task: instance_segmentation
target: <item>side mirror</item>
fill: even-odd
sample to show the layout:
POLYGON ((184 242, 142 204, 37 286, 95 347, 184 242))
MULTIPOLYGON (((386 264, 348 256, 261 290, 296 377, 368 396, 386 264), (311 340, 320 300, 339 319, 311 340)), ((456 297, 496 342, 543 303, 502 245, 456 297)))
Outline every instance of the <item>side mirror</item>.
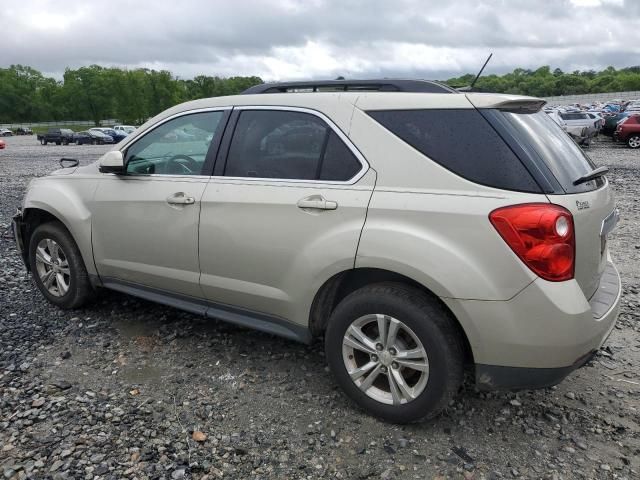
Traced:
POLYGON ((124 160, 122 152, 117 150, 113 150, 108 152, 101 157, 99 161, 99 171, 103 173, 124 173, 124 160))

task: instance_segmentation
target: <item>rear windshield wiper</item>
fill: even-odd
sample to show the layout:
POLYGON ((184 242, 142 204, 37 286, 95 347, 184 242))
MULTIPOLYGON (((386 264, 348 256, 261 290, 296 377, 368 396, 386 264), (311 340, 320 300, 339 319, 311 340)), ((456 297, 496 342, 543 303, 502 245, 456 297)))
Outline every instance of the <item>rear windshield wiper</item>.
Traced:
POLYGON ((573 185, 576 186, 587 182, 595 179, 599 177, 603 176, 609 172, 608 167, 603 166, 598 168, 597 168, 573 181, 573 185))

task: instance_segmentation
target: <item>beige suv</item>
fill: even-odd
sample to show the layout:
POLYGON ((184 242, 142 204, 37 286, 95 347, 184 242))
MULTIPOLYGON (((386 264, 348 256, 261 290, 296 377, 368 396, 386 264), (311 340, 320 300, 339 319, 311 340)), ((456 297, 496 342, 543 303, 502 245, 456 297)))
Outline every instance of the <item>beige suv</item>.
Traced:
POLYGON ((347 395, 368 412, 392 422, 410 422, 438 414, 460 387, 465 367, 473 372, 479 389, 517 389, 551 386, 590 359, 612 331, 620 301, 620 279, 607 251, 607 235, 618 221, 613 192, 603 173, 540 109, 544 102, 536 98, 457 92, 432 81, 384 81, 263 84, 241 95, 198 100, 175 106, 147 122, 93 165, 63 169, 32 182, 14 224, 17 243, 39 289, 50 302, 63 308, 81 307, 99 287, 116 290, 178 308, 307 343, 324 336, 327 360, 336 379, 347 395))

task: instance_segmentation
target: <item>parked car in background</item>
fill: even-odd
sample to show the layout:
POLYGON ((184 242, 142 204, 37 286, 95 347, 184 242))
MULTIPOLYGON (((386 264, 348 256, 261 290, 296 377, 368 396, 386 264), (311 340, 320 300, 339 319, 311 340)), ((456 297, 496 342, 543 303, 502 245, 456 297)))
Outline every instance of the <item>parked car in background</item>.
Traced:
POLYGON ((607 236, 619 221, 614 194, 604 173, 541 110, 542 99, 498 94, 459 93, 440 83, 400 81, 398 88, 387 79, 364 83, 377 91, 363 92, 363 82, 340 81, 258 85, 242 95, 202 99, 178 105, 158 115, 93 164, 75 168, 68 173, 33 179, 13 223, 18 249, 44 298, 61 308, 79 308, 91 300, 95 288, 107 288, 307 343, 323 337, 328 366, 345 393, 366 411, 391 422, 408 423, 439 414, 460 388, 467 365, 481 390, 547 388, 593 359, 614 328, 622 293, 620 277, 608 251, 607 236), (310 89, 338 88, 336 92, 311 93, 310 89), (379 90, 389 85, 412 93, 379 90), (270 93, 305 88, 309 93, 270 93), (464 140, 460 142, 459 125, 465 125, 464 140), (198 140, 186 141, 183 132, 198 140))
POLYGON ((4 128, 0 128, 0 136, 4 137, 8 136, 12 136, 14 135, 12 131, 10 129, 4 128))
POLYGON ((581 111, 571 112, 568 111, 564 112, 559 112, 559 116, 567 126, 576 127, 585 127, 584 137, 585 137, 581 144, 589 144, 593 138, 597 135, 600 129, 600 121, 590 117, 588 113, 580 112, 581 111))
POLYGON ((121 131, 125 133, 127 135, 131 134, 132 132, 136 130, 136 127, 128 125, 116 125, 112 128, 117 131, 121 131))
POLYGON ((122 140, 128 136, 124 131, 120 130, 116 130, 111 128, 106 128, 96 127, 89 130, 92 131, 98 131, 104 134, 112 137, 114 143, 118 143, 122 140))
POLYGON ((1 139, 0 140, 0 149, 5 149, 6 145, 5 141, 1 139))
POLYGON ((67 145, 73 141, 73 136, 74 132, 69 129, 51 128, 45 134, 41 134, 37 135, 37 140, 43 145, 47 145, 47 143, 55 143, 57 146, 62 144, 67 145))
POLYGON ((601 113, 597 112, 586 112, 586 115, 594 121, 594 124, 598 132, 599 133, 602 128, 603 127, 605 122, 604 118, 601 113))
POLYGON ((28 127, 18 127, 16 130, 16 135, 32 135, 33 133, 32 129, 28 127))
POLYGON ((625 119, 630 115, 626 112, 622 112, 618 113, 611 114, 605 117, 605 123, 601 131, 604 135, 612 136, 616 130, 619 122, 623 121, 625 119))
POLYGON ((114 139, 110 136, 105 134, 99 130, 91 129, 87 131, 76 132, 73 137, 73 142, 79 145, 90 144, 95 145, 110 144, 114 143, 114 139))
POLYGON ((560 112, 556 110, 546 110, 545 113, 558 125, 579 145, 587 145, 590 141, 589 131, 586 127, 579 125, 570 125, 565 122, 561 116, 560 112))
POLYGON ((629 147, 635 149, 640 148, 640 114, 636 115, 630 115, 618 124, 617 128, 614 134, 614 141, 626 142, 629 147))

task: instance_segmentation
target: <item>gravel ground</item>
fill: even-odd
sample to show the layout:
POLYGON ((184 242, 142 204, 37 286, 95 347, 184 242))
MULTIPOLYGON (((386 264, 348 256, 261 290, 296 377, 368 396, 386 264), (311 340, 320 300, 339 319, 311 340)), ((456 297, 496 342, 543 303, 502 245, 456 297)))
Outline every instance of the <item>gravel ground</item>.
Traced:
POLYGON ((534 392, 482 394, 467 386, 442 416, 428 423, 402 427, 383 423, 360 412, 340 393, 326 370, 321 343, 307 346, 195 316, 108 291, 93 306, 73 312, 60 311, 45 302, 24 269, 6 229, 30 179, 54 170, 61 156, 79 158, 82 164, 95 160, 108 146, 40 146, 32 136, 7 138, 7 149, 0 152, 0 234, 0 305, 0 473, 4 478, 103 479, 138 478, 388 478, 640 478, 640 325, 639 321, 640 217, 640 153, 599 139, 589 150, 595 162, 611 167, 610 179, 616 191, 623 219, 609 243, 623 278, 624 293, 621 318, 610 339, 595 360, 556 387, 534 392))

